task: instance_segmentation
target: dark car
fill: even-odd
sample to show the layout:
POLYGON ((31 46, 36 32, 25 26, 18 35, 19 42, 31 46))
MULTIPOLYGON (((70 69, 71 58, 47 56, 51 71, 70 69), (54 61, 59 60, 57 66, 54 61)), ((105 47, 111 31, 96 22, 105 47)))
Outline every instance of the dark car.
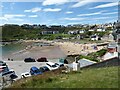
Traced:
POLYGON ((18 78, 18 76, 14 74, 10 75, 11 80, 12 79, 14 79, 18 78))
POLYGON ((38 75, 43 73, 36 67, 31 67, 30 72, 31 75, 38 75))
POLYGON ((65 65, 62 63, 56 63, 54 64, 60 67, 63 67, 65 65))
POLYGON ((42 58, 38 58, 37 61, 40 62, 48 62, 46 57, 40 57, 42 58))
POLYGON ((42 66, 44 67, 40 67, 39 70, 42 72, 50 71, 50 69, 46 66, 42 66))
POLYGON ((24 62, 36 62, 35 59, 31 58, 26 58, 25 57, 24 62))

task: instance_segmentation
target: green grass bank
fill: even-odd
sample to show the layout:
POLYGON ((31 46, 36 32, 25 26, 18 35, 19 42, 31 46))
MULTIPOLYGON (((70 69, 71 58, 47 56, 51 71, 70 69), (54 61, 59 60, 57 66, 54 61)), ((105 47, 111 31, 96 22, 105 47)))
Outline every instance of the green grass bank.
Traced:
POLYGON ((67 74, 61 74, 59 70, 54 72, 53 71, 51 72, 47 72, 42 75, 34 76, 26 79, 22 79, 16 82, 11 86, 9 87, 12 88, 118 88, 119 77, 118 76, 118 68, 120 67, 107 67, 103 68, 99 68, 89 69, 84 69, 78 72, 71 72, 67 74))

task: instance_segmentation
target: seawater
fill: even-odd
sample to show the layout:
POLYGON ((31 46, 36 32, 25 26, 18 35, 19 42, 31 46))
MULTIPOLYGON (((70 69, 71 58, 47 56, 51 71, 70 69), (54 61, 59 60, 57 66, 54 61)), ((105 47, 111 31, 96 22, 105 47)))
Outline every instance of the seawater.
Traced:
POLYGON ((0 52, 1 50, 0 54, 1 56, 0 57, 2 57, 2 59, 6 59, 10 58, 16 60, 20 60, 18 59, 23 60, 25 59, 23 58, 30 57, 37 58, 35 57, 40 58, 40 57, 55 58, 62 58, 67 56, 62 52, 60 48, 56 46, 50 46, 50 48, 49 49, 45 48, 47 45, 47 47, 51 44, 45 43, 39 42, 41 43, 33 43, 29 44, 23 43, 22 44, 18 43, 14 43, 3 46, 0 47, 0 52), (41 45, 44 46, 43 48, 45 49, 40 49, 40 51, 36 50, 36 51, 29 52, 28 50, 28 52, 24 52, 24 53, 25 54, 19 53, 18 52, 25 49, 25 48, 30 46, 34 46, 37 47, 35 46, 42 48, 41 45), (17 52, 18 54, 16 54, 17 52))
POLYGON ((18 44, 9 44, 4 46, 0 46, 0 57, 3 57, 4 59, 4 57, 9 55, 10 54, 17 52, 20 50, 25 48, 25 46, 21 44, 17 43, 18 44))

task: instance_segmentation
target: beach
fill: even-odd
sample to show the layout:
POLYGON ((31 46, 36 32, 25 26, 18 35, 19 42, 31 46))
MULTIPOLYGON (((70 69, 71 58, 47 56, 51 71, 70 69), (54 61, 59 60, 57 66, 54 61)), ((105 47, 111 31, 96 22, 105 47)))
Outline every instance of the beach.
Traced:
POLYGON ((59 62, 59 58, 64 58, 68 56, 66 55, 79 55, 77 54, 82 55, 80 54, 84 55, 92 52, 95 52, 103 48, 103 46, 97 47, 97 49, 95 49, 91 46, 96 45, 95 43, 93 44, 83 44, 71 42, 60 42, 54 41, 38 40, 27 40, 22 42, 27 43, 28 47, 27 45, 27 47, 19 51, 14 53, 10 53, 10 54, 6 56, 7 57, 3 59, 7 64, 11 70, 12 69, 15 70, 15 71, 18 76, 18 80, 21 76, 21 73, 28 71, 29 71, 30 67, 34 66, 38 67, 38 68, 43 66, 46 65, 44 62, 39 62, 25 63, 24 60, 26 58, 31 57, 37 60, 38 58, 45 57, 49 60, 47 61, 53 62, 57 62, 57 63, 59 62), (36 43, 36 41, 38 45, 40 41, 41 42, 48 43, 51 45, 47 46, 40 46, 42 45, 35 46, 34 43, 36 43), (30 43, 32 44, 28 44, 28 43, 30 43), (10 60, 7 59, 9 58, 10 60), (11 61, 12 60, 14 61, 11 61))
POLYGON ((98 51, 102 49, 103 48, 105 47, 102 46, 98 46, 100 47, 97 46, 97 48, 98 49, 95 49, 92 47, 97 45, 97 44, 96 43, 92 44, 82 44, 70 42, 55 42, 54 44, 59 46, 63 52, 67 55, 73 55, 80 54, 78 55, 83 54, 84 55, 90 53, 98 51))
POLYGON ((77 54, 87 55, 89 53, 95 52, 105 47, 101 46, 97 46, 97 48, 95 49, 92 47, 98 44, 97 43, 87 44, 83 44, 72 42, 59 42, 55 41, 39 40, 26 40, 22 42, 27 43, 31 43, 27 45, 29 46, 25 46, 27 47, 17 52, 11 53, 3 58, 6 60, 9 58, 12 59, 16 61, 17 60, 24 60, 26 58, 31 57, 35 59, 37 59, 41 57, 45 57, 49 59, 55 59, 64 58, 68 55, 79 55, 77 54), (47 46, 42 45, 41 47, 41 45, 37 46, 38 45, 33 45, 33 43, 37 43, 39 44, 40 42, 45 43, 51 44, 47 46))

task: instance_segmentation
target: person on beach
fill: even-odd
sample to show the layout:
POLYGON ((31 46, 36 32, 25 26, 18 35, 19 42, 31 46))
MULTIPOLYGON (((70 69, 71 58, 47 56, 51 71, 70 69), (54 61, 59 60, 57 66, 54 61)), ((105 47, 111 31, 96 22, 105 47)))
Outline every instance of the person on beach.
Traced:
POLYGON ((83 50, 87 49, 85 48, 87 47, 83 46, 83 50))
POLYGON ((10 61, 10 58, 8 58, 8 61, 10 61))

